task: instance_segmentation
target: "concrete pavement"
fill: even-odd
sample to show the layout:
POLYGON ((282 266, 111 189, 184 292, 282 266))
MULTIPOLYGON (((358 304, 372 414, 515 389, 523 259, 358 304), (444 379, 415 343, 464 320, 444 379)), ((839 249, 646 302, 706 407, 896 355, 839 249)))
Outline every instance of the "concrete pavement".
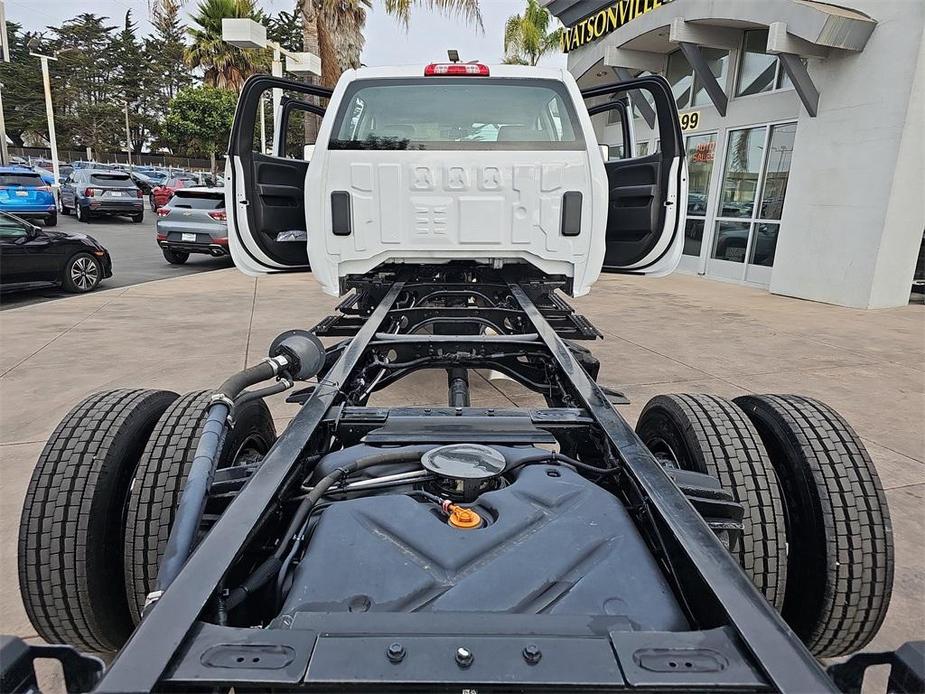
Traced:
MULTIPOLYGON (((657 281, 608 276, 596 285, 591 295, 573 302, 606 336, 591 347, 602 363, 600 383, 623 389, 633 402, 620 410, 633 423, 647 400, 656 393, 707 392, 728 396, 751 392, 795 392, 820 398, 839 410, 863 437, 887 490, 895 534, 897 568, 892 607, 872 648, 892 648, 907 640, 925 637, 925 552, 925 439, 922 428, 925 400, 925 307, 917 305, 882 311, 859 311, 773 296, 760 290, 679 275, 657 281)), ((15 546, 22 500, 34 463, 55 423, 81 398, 96 390, 132 386, 188 390, 213 387, 234 371, 263 357, 271 339, 284 329, 311 326, 330 312, 334 304, 307 275, 283 275, 253 280, 231 269, 153 282, 4 311, 0 316, 0 611, 0 633, 35 636, 21 606, 17 584, 15 546)), ((444 376, 420 373, 377 395, 373 404, 432 404, 436 393, 444 393, 444 376)), ((538 397, 507 380, 472 379, 473 405, 540 405, 538 397)), ((280 431, 296 408, 275 397, 270 404, 280 431)))

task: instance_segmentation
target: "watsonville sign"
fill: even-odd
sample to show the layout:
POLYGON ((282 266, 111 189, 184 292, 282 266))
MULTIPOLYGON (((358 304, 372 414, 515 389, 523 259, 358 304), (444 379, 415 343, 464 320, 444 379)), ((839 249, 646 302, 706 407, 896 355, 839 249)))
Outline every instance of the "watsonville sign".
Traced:
POLYGON ((613 3, 588 16, 569 27, 565 28, 562 34, 562 48, 566 52, 595 40, 623 26, 630 21, 636 18, 673 1, 674 0, 618 0, 613 3))

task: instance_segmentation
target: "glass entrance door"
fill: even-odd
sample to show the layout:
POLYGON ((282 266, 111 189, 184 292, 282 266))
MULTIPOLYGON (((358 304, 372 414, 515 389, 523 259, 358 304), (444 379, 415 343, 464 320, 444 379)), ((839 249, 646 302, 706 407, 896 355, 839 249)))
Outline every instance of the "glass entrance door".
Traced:
POLYGON ((788 180, 796 128, 796 123, 783 123, 734 130, 730 132, 726 152, 721 194, 712 231, 707 262, 707 274, 769 286, 788 180))
POLYGON ((716 133, 689 135, 686 140, 686 157, 688 168, 688 179, 689 185, 683 254, 680 267, 685 270, 693 272, 701 272, 701 254, 709 200, 710 184, 713 168, 717 137, 716 133))

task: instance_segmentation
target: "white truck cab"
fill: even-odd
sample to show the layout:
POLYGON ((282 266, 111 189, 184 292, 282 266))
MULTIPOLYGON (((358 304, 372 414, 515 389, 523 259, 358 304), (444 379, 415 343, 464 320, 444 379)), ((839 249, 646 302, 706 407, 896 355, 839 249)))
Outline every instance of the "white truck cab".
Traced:
POLYGON ((327 293, 339 296, 344 277, 369 273, 383 264, 467 261, 502 266, 527 263, 546 275, 565 277, 572 296, 586 295, 602 270, 659 276, 672 272, 682 252, 686 173, 680 129, 669 85, 655 76, 592 89, 583 95, 567 70, 470 63, 437 63, 424 66, 365 68, 345 72, 333 91, 276 78, 254 77, 245 85, 238 105, 226 165, 226 194, 230 250, 237 267, 249 275, 310 269, 327 293), (599 146, 590 115, 618 109, 626 122, 635 102, 654 116, 659 133, 659 150, 646 156, 621 158, 618 150, 599 146), (255 151, 256 114, 262 92, 275 87, 285 89, 272 154, 255 151), (299 111, 323 115, 316 142, 286 157, 289 119, 299 111), (328 99, 324 107, 304 95, 328 99))

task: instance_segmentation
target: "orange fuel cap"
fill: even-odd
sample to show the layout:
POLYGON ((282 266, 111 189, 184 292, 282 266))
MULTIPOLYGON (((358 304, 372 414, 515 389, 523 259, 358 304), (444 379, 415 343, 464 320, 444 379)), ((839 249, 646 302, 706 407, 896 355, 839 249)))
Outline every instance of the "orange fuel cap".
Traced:
POLYGON ((482 519, 474 510, 450 504, 448 522, 451 526, 462 529, 471 529, 480 527, 482 523, 482 519))

